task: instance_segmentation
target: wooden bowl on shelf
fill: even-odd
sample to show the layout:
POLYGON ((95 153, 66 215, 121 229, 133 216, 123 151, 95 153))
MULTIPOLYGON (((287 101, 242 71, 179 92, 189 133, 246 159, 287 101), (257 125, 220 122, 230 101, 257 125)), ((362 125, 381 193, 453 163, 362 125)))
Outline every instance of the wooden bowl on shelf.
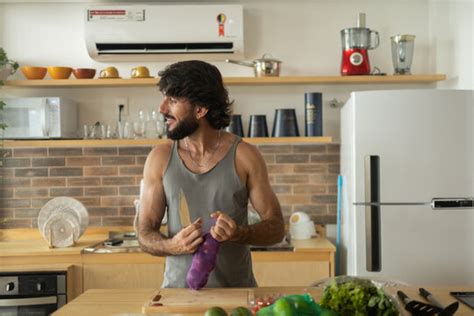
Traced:
POLYGON ((44 78, 46 74, 47 70, 48 69, 44 67, 32 66, 22 66, 20 69, 24 76, 29 80, 40 80, 44 78))
POLYGON ((78 79, 93 79, 96 73, 96 69, 90 68, 75 68, 74 70, 73 68, 73 73, 77 80, 78 79))
POLYGON ((70 76, 72 72, 72 68, 68 67, 51 66, 49 67, 48 68, 48 73, 52 79, 68 79, 70 76))

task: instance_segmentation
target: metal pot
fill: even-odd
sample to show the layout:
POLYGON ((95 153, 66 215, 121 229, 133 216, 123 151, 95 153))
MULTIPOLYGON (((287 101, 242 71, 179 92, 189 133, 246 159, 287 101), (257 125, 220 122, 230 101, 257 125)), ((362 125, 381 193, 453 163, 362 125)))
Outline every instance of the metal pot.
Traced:
POLYGON ((238 61, 234 60, 228 60, 230 59, 224 60, 227 62, 254 68, 254 73, 256 77, 275 77, 279 76, 280 72, 280 64, 283 63, 279 60, 271 58, 267 58, 266 56, 272 56, 268 54, 264 54, 261 59, 256 59, 251 62, 238 61))

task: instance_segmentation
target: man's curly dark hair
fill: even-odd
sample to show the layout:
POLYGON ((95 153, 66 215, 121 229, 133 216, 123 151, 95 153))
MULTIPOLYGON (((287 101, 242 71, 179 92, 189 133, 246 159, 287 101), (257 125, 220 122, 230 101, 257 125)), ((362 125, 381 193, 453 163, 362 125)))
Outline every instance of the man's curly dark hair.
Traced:
POLYGON ((158 85, 161 92, 167 96, 176 97, 184 97, 194 106, 203 106, 209 110, 205 117, 211 126, 216 129, 224 128, 230 124, 231 110, 231 106, 234 102, 229 100, 228 92, 223 83, 222 77, 219 71, 215 66, 205 62, 197 60, 192 60, 174 63, 168 66, 162 71, 159 72, 160 80, 158 85))

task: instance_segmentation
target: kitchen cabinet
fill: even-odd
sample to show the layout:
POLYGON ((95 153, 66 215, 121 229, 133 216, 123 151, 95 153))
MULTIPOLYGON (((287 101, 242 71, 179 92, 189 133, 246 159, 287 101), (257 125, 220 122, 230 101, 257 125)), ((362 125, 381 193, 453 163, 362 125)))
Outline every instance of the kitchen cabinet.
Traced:
POLYGON ((83 268, 84 284, 84 291, 89 289, 110 288, 139 288, 148 287, 157 288, 161 286, 163 280, 164 264, 152 263, 154 264, 133 264, 135 263, 117 264, 110 263, 108 264, 85 264, 83 268))
MULTIPOLYGON (((229 86, 238 85, 278 85, 311 84, 325 85, 342 84, 397 84, 432 83, 446 79, 446 75, 442 74, 428 74, 424 75, 397 75, 375 76, 293 76, 271 77, 224 77, 224 83, 229 86)), ((44 88, 67 87, 137 87, 156 86, 159 80, 158 78, 135 78, 131 79, 68 79, 54 80, 50 79, 38 80, 10 80, 5 82, 5 87, 44 88)))
POLYGON ((89 289, 108 288, 140 288, 149 287, 158 288, 162 285, 164 268, 165 258, 161 257, 154 257, 145 253, 111 253, 109 254, 83 254, 83 283, 84 291, 89 289))
POLYGON ((335 276, 335 249, 334 245, 324 238, 313 238, 306 240, 294 240, 291 242, 294 247, 294 252, 282 251, 252 252, 253 271, 259 287, 274 286, 307 286, 318 280, 335 276))

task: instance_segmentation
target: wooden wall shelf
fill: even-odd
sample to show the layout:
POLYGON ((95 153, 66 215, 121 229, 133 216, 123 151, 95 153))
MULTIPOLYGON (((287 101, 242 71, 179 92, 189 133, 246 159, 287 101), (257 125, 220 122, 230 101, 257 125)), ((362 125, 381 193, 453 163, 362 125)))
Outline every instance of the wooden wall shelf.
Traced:
MULTIPOLYGON (((168 140, 160 139, 106 139, 102 140, 96 139, 86 139, 88 140, 79 139, 77 140, 5 140, 3 144, 4 148, 21 147, 91 147, 124 146, 151 146, 166 142, 168 140)), ((301 144, 308 143, 312 144, 319 143, 323 144, 332 143, 332 137, 322 136, 324 137, 281 137, 243 138, 246 142, 254 144, 301 144)))
MULTIPOLYGON (((399 84, 422 83, 426 84, 446 80, 446 75, 442 74, 429 74, 427 75, 396 75, 376 76, 293 76, 271 77, 225 77, 224 81, 228 86, 237 85, 271 85, 314 84, 322 85, 333 84, 399 84)), ((51 79, 35 80, 10 80, 5 82, 5 87, 53 88, 60 87, 137 87, 155 86, 159 82, 158 78, 139 78, 135 79, 71 79, 55 80, 51 79)))

